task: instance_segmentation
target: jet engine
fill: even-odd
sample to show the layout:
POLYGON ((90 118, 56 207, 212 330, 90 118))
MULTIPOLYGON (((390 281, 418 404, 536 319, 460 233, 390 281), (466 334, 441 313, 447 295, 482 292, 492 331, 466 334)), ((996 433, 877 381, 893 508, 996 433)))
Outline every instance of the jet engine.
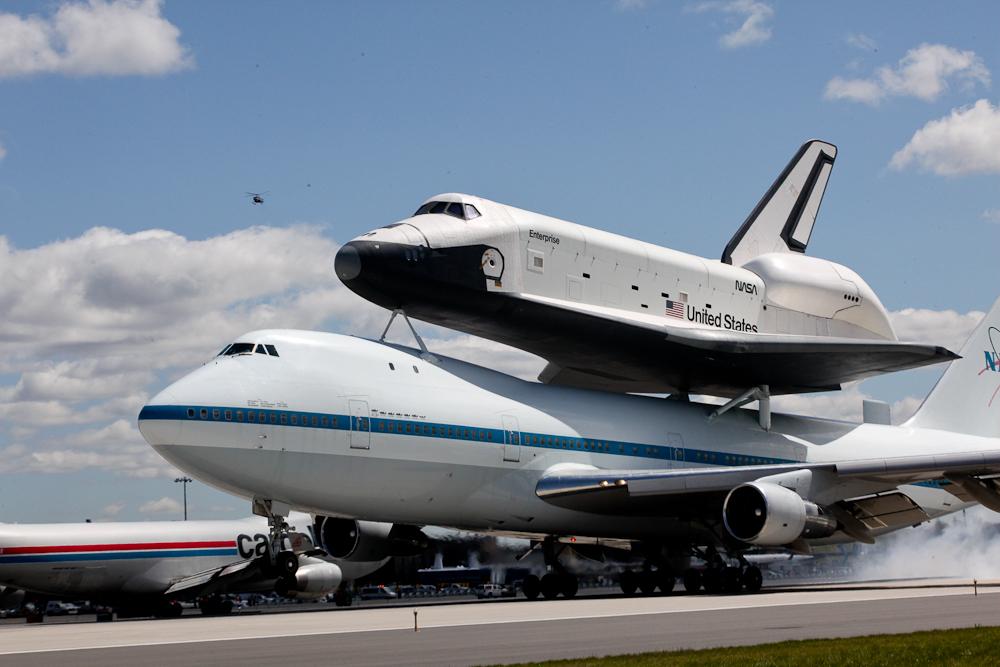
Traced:
POLYGON ((314 533, 319 546, 334 558, 355 562, 365 562, 376 561, 395 556, 411 556, 417 554, 428 547, 428 538, 418 527, 414 526, 320 516, 314 522, 314 533))
POLYGON ((790 544, 800 538, 819 538, 831 536, 837 529, 837 521, 824 513, 821 507, 800 497, 795 491, 771 482, 749 482, 731 490, 723 504, 723 517, 726 528, 732 536, 744 542, 764 546, 780 546, 790 544))
POLYGON ((310 557, 300 557, 300 564, 294 575, 279 578, 275 585, 276 592, 285 597, 317 597, 335 591, 342 581, 342 572, 339 566, 321 559, 310 557))

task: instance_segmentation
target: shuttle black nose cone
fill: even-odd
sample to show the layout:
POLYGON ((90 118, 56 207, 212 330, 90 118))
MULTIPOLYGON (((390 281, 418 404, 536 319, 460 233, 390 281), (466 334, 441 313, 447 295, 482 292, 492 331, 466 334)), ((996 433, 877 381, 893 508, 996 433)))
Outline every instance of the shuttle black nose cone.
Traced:
POLYGON ((360 275, 362 268, 362 263, 360 255, 357 249, 351 243, 347 243, 338 251, 335 257, 335 273, 341 280, 347 282, 355 279, 360 275))

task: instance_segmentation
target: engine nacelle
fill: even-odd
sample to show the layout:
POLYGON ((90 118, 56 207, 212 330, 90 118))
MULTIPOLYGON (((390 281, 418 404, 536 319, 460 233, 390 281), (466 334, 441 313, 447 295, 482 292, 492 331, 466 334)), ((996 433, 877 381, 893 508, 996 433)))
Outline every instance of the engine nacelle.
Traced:
POLYGON ((300 557, 300 564, 294 575, 279 578, 275 585, 276 592, 285 597, 317 597, 331 592, 337 589, 343 579, 341 568, 335 564, 317 558, 307 557, 300 557))
POLYGON ((315 519, 314 533, 319 545, 334 558, 355 562, 377 561, 394 556, 411 556, 419 553, 428 546, 428 538, 419 528, 412 526, 320 516, 315 519))
POLYGON ((724 523, 730 535, 744 542, 764 546, 780 546, 789 544, 800 538, 819 538, 831 536, 838 529, 836 520, 826 515, 818 505, 803 499, 793 490, 770 482, 751 482, 739 486, 730 491, 724 503, 723 510, 724 523))

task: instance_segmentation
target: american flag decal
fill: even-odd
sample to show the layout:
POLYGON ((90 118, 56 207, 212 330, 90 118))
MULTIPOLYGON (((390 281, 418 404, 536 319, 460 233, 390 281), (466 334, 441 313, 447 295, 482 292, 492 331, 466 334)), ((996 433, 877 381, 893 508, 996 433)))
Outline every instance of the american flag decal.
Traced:
POLYGON ((679 301, 666 300, 665 315, 679 319, 684 319, 684 304, 679 301))

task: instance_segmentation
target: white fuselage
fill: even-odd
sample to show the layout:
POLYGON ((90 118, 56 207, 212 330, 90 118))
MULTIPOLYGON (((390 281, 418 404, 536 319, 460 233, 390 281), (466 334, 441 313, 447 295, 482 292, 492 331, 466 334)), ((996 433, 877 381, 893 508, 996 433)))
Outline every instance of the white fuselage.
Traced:
MULTIPOLYGON (((177 580, 258 556, 254 549, 265 543, 268 531, 266 519, 256 517, 241 520, 120 522, 48 524, 0 524, 0 585, 39 593, 80 599, 89 598, 111 599, 159 595, 177 580)), ((350 563, 336 561, 346 579, 352 579, 375 570, 384 563, 350 563)), ((297 513, 291 517, 292 526, 301 531, 309 531, 310 517, 297 513)))
POLYGON ((887 313, 873 290, 856 272, 840 264, 794 252, 764 252, 738 267, 469 195, 450 193, 428 199, 473 203, 482 215, 467 221, 444 214, 420 214, 357 237, 354 241, 391 243, 439 250, 481 246, 492 249, 482 256, 482 281, 489 292, 570 301, 593 307, 627 311, 636 317, 701 328, 754 333, 776 333, 895 340, 887 313))
MULTIPOLYGON (((770 433, 759 428, 756 412, 738 409, 709 422, 710 405, 540 385, 448 358, 423 359, 418 351, 336 334, 276 330, 248 333, 241 341, 272 344, 281 355, 245 354, 217 357, 155 396, 140 414, 140 432, 167 460, 210 484, 239 495, 279 500, 306 511, 379 521, 479 530, 642 539, 683 538, 693 526, 667 517, 607 516, 559 508, 538 498, 533 491, 540 477, 554 466, 588 466, 611 469, 650 469, 850 460, 995 448, 995 440, 920 429, 858 424, 776 415, 770 433)), ((962 502, 939 487, 906 487, 907 493, 933 517, 962 508, 962 502)), ((830 498, 814 497, 818 503, 884 490, 884 484, 851 479, 824 489, 830 498)))

